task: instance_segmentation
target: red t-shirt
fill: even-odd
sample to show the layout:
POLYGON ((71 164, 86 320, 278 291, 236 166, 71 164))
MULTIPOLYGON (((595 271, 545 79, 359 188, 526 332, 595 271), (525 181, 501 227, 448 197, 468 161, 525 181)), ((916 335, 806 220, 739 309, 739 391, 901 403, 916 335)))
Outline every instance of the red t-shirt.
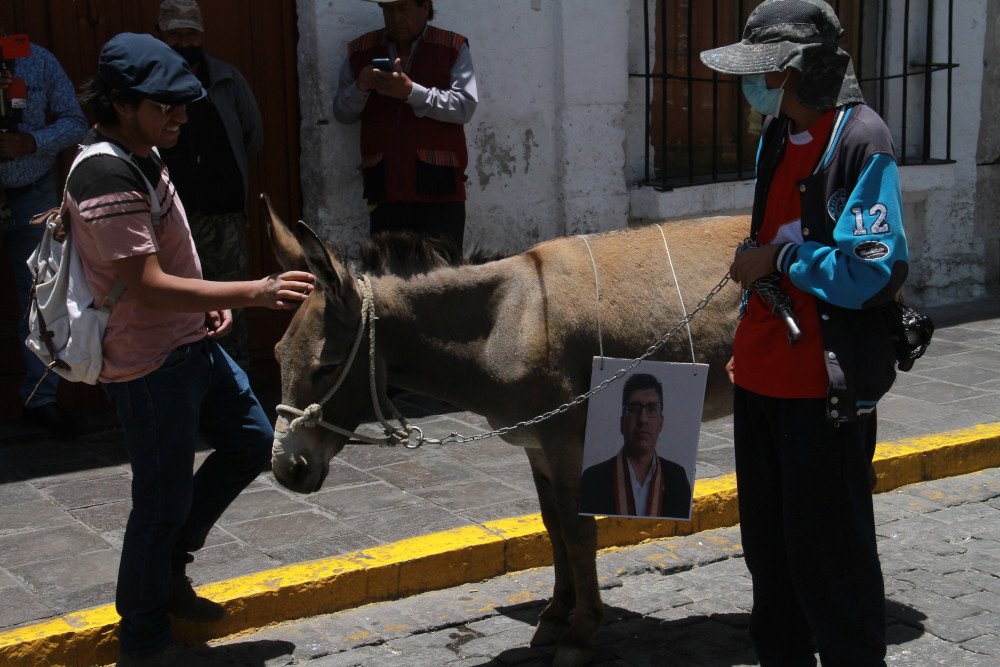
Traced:
MULTIPOLYGON (((770 308, 752 291, 746 314, 739 323, 734 342, 734 381, 738 386, 758 394, 779 398, 823 398, 827 396, 828 377, 823 356, 823 347, 814 297, 794 287, 787 276, 781 276, 780 286, 790 297, 803 335, 793 347, 789 345, 785 321, 772 313, 770 308)), ((812 174, 828 141, 834 121, 835 111, 830 109, 806 131, 788 135, 784 154, 772 177, 763 223, 757 239, 760 245, 802 242, 801 223, 801 204, 798 183, 812 174)))

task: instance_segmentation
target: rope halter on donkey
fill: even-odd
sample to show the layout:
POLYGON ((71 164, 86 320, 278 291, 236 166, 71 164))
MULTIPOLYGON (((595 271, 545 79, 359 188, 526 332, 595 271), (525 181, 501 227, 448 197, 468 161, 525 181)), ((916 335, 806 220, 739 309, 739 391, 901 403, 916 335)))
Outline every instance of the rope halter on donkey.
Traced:
POLYGON ((280 439, 300 428, 322 427, 342 435, 370 444, 393 446, 401 443, 408 448, 417 448, 424 442, 423 433, 419 427, 409 425, 390 400, 386 399, 395 419, 400 423, 399 427, 391 426, 382 412, 375 375, 375 323, 378 318, 375 312, 375 301, 370 282, 367 276, 362 276, 356 280, 362 296, 361 313, 358 330, 350 352, 336 381, 326 393, 320 402, 311 404, 303 410, 284 404, 277 405, 277 412, 295 416, 289 423, 288 431, 280 435, 276 433, 275 438, 280 439), (372 403, 376 417, 383 426, 385 437, 376 438, 342 428, 323 420, 322 405, 326 404, 341 386, 351 368, 364 336, 366 326, 370 327, 369 344, 369 382, 372 403), (416 440, 410 441, 415 434, 416 440))

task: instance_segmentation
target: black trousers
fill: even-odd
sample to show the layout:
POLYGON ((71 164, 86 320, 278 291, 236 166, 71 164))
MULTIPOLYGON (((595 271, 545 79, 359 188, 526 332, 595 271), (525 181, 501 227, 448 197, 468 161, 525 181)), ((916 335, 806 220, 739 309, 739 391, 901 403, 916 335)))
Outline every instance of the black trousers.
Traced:
POLYGON ((743 548, 753 583, 753 605, 750 632, 762 666, 815 666, 814 650, 818 650, 823 667, 861 667, 885 665, 885 609, 884 586, 876 544, 872 501, 868 473, 874 448, 876 415, 861 422, 833 426, 825 417, 825 399, 783 399, 766 397, 735 387, 734 424, 736 467, 743 548))
POLYGON ((449 240, 454 244, 460 256, 463 248, 465 216, 465 201, 453 202, 399 202, 378 204, 370 212, 370 235, 387 231, 412 231, 449 240))

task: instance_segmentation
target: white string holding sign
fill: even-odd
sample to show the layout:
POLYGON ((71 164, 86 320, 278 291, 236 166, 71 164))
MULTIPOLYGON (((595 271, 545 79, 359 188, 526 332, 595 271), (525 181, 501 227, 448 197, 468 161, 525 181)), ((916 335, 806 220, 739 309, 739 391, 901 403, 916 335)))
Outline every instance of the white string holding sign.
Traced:
POLYGON ((580 235, 586 246, 591 259, 595 281, 596 298, 595 303, 599 351, 599 355, 601 360, 600 367, 603 371, 604 363, 603 338, 602 333, 600 309, 600 284, 599 275, 594 256, 586 235, 580 235))
MULTIPOLYGON (((656 226, 659 231, 662 238, 668 261, 673 277, 684 317, 687 318, 687 312, 686 307, 672 259, 668 244, 661 224, 656 226)), ((692 368, 695 375, 697 375, 697 364, 690 324, 689 321, 686 325, 692 359, 692 368)))

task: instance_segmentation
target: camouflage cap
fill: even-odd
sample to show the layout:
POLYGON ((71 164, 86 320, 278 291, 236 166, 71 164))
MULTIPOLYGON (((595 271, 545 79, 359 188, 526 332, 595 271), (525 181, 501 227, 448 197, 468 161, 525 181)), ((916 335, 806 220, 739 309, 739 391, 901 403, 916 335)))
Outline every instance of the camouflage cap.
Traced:
POLYGON ((200 8, 196 0, 163 0, 160 5, 157 25, 161 32, 186 28, 204 32, 203 22, 200 8))
POLYGON ((815 109, 825 109, 863 100, 850 56, 837 45, 843 32, 834 9, 824 0, 766 0, 750 14, 740 42, 700 53, 701 61, 711 69, 729 74, 744 75, 782 71, 790 66, 803 74, 794 94, 804 106, 815 109))

